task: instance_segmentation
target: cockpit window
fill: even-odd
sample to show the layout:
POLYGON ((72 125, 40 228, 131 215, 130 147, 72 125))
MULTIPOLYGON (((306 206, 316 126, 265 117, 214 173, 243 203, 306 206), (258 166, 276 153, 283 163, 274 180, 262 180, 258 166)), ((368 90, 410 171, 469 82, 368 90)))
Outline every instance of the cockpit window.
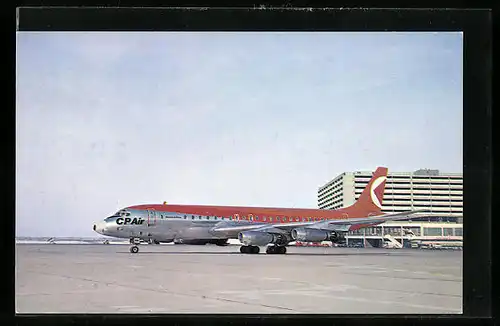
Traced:
POLYGON ((125 210, 121 210, 117 212, 112 216, 116 217, 125 216, 130 216, 130 212, 129 212, 125 210))
POLYGON ((108 217, 105 219, 103 220, 106 222, 110 222, 117 216, 111 216, 109 217, 108 217))

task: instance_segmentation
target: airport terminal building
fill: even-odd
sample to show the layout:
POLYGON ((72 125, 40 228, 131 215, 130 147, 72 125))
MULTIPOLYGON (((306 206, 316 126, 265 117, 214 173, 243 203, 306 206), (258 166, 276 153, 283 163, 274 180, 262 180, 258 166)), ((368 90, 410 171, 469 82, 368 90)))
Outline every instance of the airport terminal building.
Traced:
MULTIPOLYGON (((384 223, 379 226, 360 230, 349 233, 349 239, 353 243, 362 241, 365 245, 367 238, 371 244, 382 244, 393 236, 402 243, 410 247, 410 239, 414 241, 462 241, 463 199, 463 173, 443 173, 438 170, 421 169, 413 172, 388 172, 382 207, 383 212, 389 213, 420 209, 427 209, 429 213, 409 221, 384 223), (413 235, 408 236, 406 230, 412 230, 413 235)), ((344 172, 318 189, 318 205, 320 209, 336 209, 352 205, 359 197, 372 175, 372 171, 358 171, 354 172, 344 172)))

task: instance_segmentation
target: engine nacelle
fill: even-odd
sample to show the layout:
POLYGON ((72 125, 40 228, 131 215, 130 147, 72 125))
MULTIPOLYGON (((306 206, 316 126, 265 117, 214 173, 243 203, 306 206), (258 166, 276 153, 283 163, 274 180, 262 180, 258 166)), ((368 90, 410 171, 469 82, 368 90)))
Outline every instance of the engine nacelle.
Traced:
POLYGON ((291 234, 292 238, 297 241, 312 242, 317 242, 324 241, 329 239, 329 232, 323 231, 323 230, 304 228, 302 228, 292 229, 291 234))
POLYGON ((246 231, 238 233, 238 237, 239 241, 245 245, 263 246, 264 245, 275 242, 275 240, 276 236, 270 233, 265 232, 253 231, 246 231))
POLYGON ((334 243, 344 243, 345 241, 345 237, 343 233, 339 232, 336 232, 334 231, 330 233, 330 239, 328 239, 334 243))
POLYGON ((317 229, 305 228, 292 229, 291 234, 292 238, 297 241, 312 242, 331 241, 335 243, 341 242, 345 239, 342 234, 334 231, 326 231, 317 229))

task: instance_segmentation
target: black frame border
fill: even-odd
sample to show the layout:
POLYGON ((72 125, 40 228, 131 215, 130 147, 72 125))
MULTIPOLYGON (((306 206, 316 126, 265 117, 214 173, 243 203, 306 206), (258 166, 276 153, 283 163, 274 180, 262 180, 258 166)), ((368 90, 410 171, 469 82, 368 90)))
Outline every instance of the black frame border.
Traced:
MULTIPOLYGON (((463 118, 464 191, 463 317, 489 318, 493 315, 492 288, 492 222, 491 218, 492 178, 492 96, 491 78, 492 66, 492 12, 488 10, 442 9, 342 9, 273 8, 254 6, 258 8, 183 9, 153 8, 45 8, 30 7, 18 8, 16 12, 16 28, 17 32, 30 31, 312 31, 460 31, 464 33, 463 118)), ((130 322, 160 321, 158 317, 177 324, 184 320, 188 322, 246 322, 306 322, 311 318, 318 322, 323 321, 338 322, 345 317, 354 322, 367 322, 367 316, 351 315, 312 315, 308 317, 301 315, 133 315, 16 315, 17 323, 31 323, 35 320, 47 321, 52 324, 61 317, 73 323, 103 322, 130 322)), ((381 318, 388 318, 397 323, 398 319, 415 322, 450 321, 463 316, 457 315, 444 316, 438 315, 378 315, 369 317, 370 323, 385 322, 381 318)), ((15 209, 12 203, 12 216, 15 216, 15 209)), ((15 171, 15 162, 11 170, 15 171)), ((467 318, 461 321, 472 321, 467 318)), ((11 290, 15 294, 13 284, 11 290)), ((14 174, 12 179, 15 187, 14 174)))

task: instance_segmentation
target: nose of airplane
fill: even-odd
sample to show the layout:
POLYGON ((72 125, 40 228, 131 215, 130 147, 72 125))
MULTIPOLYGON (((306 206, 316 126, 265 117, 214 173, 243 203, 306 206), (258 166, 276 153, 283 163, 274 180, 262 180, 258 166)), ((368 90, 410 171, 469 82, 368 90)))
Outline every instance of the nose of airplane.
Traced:
POLYGON ((97 222, 93 224, 93 230, 98 233, 103 234, 105 232, 106 224, 104 221, 100 221, 102 222, 97 222))

